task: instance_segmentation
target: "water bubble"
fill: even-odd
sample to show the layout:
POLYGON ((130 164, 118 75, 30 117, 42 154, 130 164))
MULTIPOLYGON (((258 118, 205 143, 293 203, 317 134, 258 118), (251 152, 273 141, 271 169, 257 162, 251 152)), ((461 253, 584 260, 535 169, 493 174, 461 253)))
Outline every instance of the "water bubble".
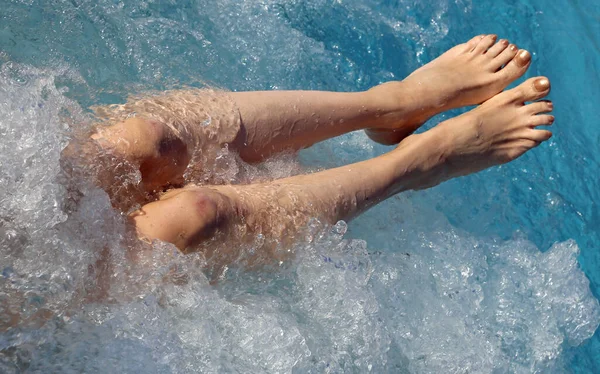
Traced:
POLYGON ((340 219, 332 228, 332 232, 337 235, 342 236, 346 233, 348 227, 345 221, 341 221, 340 219))

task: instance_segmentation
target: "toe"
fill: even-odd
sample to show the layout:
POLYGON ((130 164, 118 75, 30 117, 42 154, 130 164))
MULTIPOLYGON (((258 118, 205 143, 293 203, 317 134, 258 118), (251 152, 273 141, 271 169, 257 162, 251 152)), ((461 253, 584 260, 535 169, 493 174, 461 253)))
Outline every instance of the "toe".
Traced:
POLYGON ((547 130, 537 130, 529 129, 524 136, 525 139, 539 143, 547 140, 551 138, 553 133, 547 130))
POLYGON ((516 56, 515 56, 511 62, 513 62, 518 66, 522 68, 523 67, 527 66, 531 61, 531 54, 526 50, 519 50, 519 51, 516 56))
POLYGON ((474 47, 473 52, 474 53, 478 54, 482 54, 486 52, 495 42, 498 36, 494 35, 486 35, 484 38, 480 39, 479 43, 474 47))
POLYGON ((532 117, 532 118, 529 122, 529 127, 534 128, 540 126, 549 126, 553 124, 555 119, 554 116, 550 115, 537 115, 532 117))
POLYGON ((528 51, 524 50, 520 50, 506 65, 501 71, 502 73, 507 75, 514 79, 518 78, 526 71, 530 64, 531 60, 531 55, 528 51))
POLYGON ((509 162, 514 160, 518 158, 531 149, 539 145, 541 141, 534 140, 527 138, 532 134, 527 134, 520 139, 513 142, 508 143, 505 152, 503 159, 503 162, 509 162))
POLYGON ((548 94, 550 90, 550 81, 545 77, 538 77, 534 78, 531 78, 521 84, 515 88, 511 90, 506 92, 511 100, 518 103, 523 104, 526 102, 536 100, 542 98, 548 94))
POLYGON ((495 57, 492 61, 492 67, 495 71, 499 69, 507 64, 513 60, 517 54, 518 50, 517 45, 511 44, 495 57))
POLYGON ((528 114, 532 114, 533 115, 541 113, 545 113, 549 112, 553 110, 553 104, 551 101, 547 100, 543 100, 541 101, 535 102, 525 106, 524 109, 528 114))
POLYGON ((479 35, 474 37, 466 43, 466 51, 468 52, 472 51, 485 36, 486 35, 479 35))
POLYGON ((497 56, 503 52, 509 45, 509 44, 508 40, 504 39, 502 39, 499 41, 491 47, 489 49, 486 53, 486 56, 493 58, 497 56))

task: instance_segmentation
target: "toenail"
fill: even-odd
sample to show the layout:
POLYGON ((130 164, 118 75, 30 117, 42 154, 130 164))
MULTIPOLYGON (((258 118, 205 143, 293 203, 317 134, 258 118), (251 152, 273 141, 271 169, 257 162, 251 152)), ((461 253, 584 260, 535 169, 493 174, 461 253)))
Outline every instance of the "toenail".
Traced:
POLYGON ((510 45, 510 50, 514 52, 517 51, 517 46, 513 44, 510 45))
POLYGON ((540 92, 548 90, 550 87, 550 83, 548 79, 546 78, 540 78, 534 81, 534 86, 536 90, 540 92))
POLYGON ((525 50, 523 50, 518 54, 518 58, 517 61, 519 66, 522 67, 528 64, 531 59, 531 56, 529 52, 525 50))
POLYGON ((500 41, 501 45, 506 46, 509 44, 508 40, 503 39, 501 40, 500 41))
POLYGON ((549 119, 549 123, 552 124, 554 123, 555 119, 554 115, 553 117, 552 115, 549 119))

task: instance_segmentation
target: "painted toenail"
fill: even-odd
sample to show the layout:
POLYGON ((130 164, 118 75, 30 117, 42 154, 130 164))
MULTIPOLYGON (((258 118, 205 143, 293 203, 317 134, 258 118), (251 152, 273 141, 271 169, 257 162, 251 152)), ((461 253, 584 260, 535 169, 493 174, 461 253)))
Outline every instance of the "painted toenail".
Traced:
POLYGON ((534 81, 534 86, 536 90, 540 92, 548 90, 550 87, 550 83, 548 79, 546 78, 540 78, 534 81))
POLYGON ((513 44, 510 45, 510 50, 514 52, 517 51, 517 46, 513 44))
POLYGON ((522 50, 518 55, 518 57, 517 62, 520 67, 522 67, 528 64, 531 59, 531 56, 529 52, 525 50, 522 50))
POLYGON ((509 44, 508 40, 503 39, 500 41, 501 45, 506 46, 509 44))

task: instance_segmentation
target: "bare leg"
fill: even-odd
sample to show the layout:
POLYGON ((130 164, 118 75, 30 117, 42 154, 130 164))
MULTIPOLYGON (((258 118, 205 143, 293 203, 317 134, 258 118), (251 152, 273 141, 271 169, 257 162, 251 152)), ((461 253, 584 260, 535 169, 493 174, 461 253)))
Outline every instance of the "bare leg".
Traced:
MULTIPOLYGON (((508 162, 515 159, 551 136, 550 131, 534 129, 538 126, 549 125, 553 122, 553 116, 541 114, 552 110, 551 102, 542 101, 525 105, 525 102, 542 98, 549 92, 550 86, 546 78, 529 79, 514 89, 499 94, 472 111, 443 123, 422 134, 408 136, 394 151, 370 160, 313 174, 293 177, 262 184, 231 186, 217 186, 190 188, 174 192, 170 198, 149 204, 131 216, 141 237, 155 238, 174 243, 181 249, 188 249, 208 241, 238 240, 233 233, 240 232, 250 235, 261 233, 276 240, 293 236, 314 216, 329 225, 339 220, 350 220, 374 205, 402 191, 428 188, 450 178, 473 173, 491 166, 508 162)), ((234 258, 236 254, 232 254, 221 258, 234 258)))
POLYGON ((172 91, 161 95, 133 100, 124 105, 111 107, 113 118, 123 118, 114 125, 103 129, 93 136, 101 145, 140 168, 144 190, 148 192, 160 190, 167 186, 182 185, 184 173, 188 167, 212 169, 209 163, 220 148, 226 145, 239 152, 242 159, 248 162, 257 162, 281 151, 302 149, 322 140, 356 130, 369 128, 368 134, 375 140, 388 144, 396 143, 411 133, 430 117, 444 110, 461 106, 479 103, 492 96, 526 71, 531 56, 524 50, 517 54, 517 48, 504 40, 494 44, 495 36, 475 37, 467 43, 457 46, 429 64, 418 70, 402 82, 389 82, 365 92, 345 93, 310 91, 235 92, 229 95, 208 90, 172 91), (127 114, 139 117, 127 118, 127 114))
POLYGON ((361 93, 341 93, 305 91, 233 92, 232 96, 240 109, 242 128, 235 144, 241 155, 246 161, 259 161, 275 153, 288 149, 293 150, 302 149, 322 140, 356 130, 368 128, 367 134, 374 140, 386 144, 395 144, 414 131, 429 118, 444 111, 463 106, 479 104, 503 90, 507 85, 524 74, 528 67, 531 57, 527 51, 520 51, 504 39, 495 44, 496 35, 476 37, 464 44, 456 46, 435 60, 419 69, 403 81, 383 84, 361 93))

